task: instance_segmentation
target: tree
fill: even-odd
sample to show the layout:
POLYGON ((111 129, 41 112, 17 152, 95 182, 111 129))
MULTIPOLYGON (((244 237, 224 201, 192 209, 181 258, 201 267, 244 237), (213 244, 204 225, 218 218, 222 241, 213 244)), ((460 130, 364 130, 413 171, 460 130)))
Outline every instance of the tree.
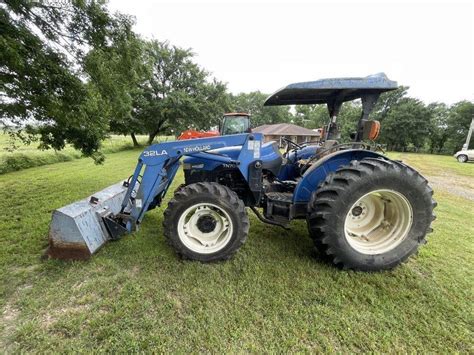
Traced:
POLYGON ((148 141, 150 145, 156 136, 162 132, 173 130, 174 133, 190 126, 198 128, 208 127, 213 124, 217 124, 219 117, 226 108, 227 102, 225 85, 215 80, 209 81, 209 73, 193 62, 193 54, 190 50, 173 46, 166 42, 161 42, 154 40, 147 44, 145 57, 150 73, 140 84, 140 92, 134 99, 134 111, 133 115, 138 127, 149 135, 148 141))
MULTIPOLYGON (((471 121, 474 116, 474 103, 469 101, 461 101, 454 104, 449 108, 448 125, 447 129, 449 137, 446 143, 447 149, 452 153, 454 153, 461 149, 465 142, 468 131, 470 127, 471 121)), ((474 144, 471 139, 470 147, 474 144)))
MULTIPOLYGON (((329 112, 326 105, 319 104, 321 105, 297 105, 295 115, 293 121, 294 123, 310 129, 320 128, 326 126, 329 122, 329 112)), ((348 101, 342 105, 336 120, 341 136, 341 141, 350 141, 350 134, 356 131, 356 126, 361 114, 361 105, 359 101, 348 101)))
POLYGON ((143 77, 150 75, 149 68, 145 63, 144 54, 145 43, 132 31, 133 22, 131 18, 118 14, 114 20, 114 25, 110 32, 107 45, 92 49, 85 57, 83 63, 84 70, 87 74, 90 83, 95 86, 103 102, 103 106, 107 108, 106 117, 110 125, 110 131, 117 134, 130 135, 135 146, 139 145, 134 133, 141 132, 140 124, 132 116, 134 98, 141 93, 139 85, 143 77))
POLYGON ((2 123, 16 126, 19 137, 24 138, 23 131, 30 124, 29 133, 39 134, 42 148, 62 149, 69 142, 77 149, 99 161, 103 158, 99 151, 101 142, 109 132, 109 117, 111 105, 104 105, 104 93, 101 87, 92 82, 88 82, 88 77, 84 71, 85 57, 89 51, 107 47, 121 29, 120 24, 124 22, 120 17, 110 15, 103 1, 81 1, 44 3, 25 0, 6 0, 0 7, 1 50, 0 55, 0 110, 2 123))
POLYGON ((381 122, 381 129, 380 142, 387 144, 388 149, 399 150, 406 150, 409 146, 413 146, 416 151, 420 150, 424 145, 430 133, 434 131, 432 117, 435 111, 435 107, 427 108, 421 101, 407 96, 408 87, 401 85, 398 89, 384 93, 380 97, 375 107, 371 116, 381 122))
POLYGON ((357 131, 357 124, 360 118, 362 113, 362 109, 361 102, 358 100, 354 101, 344 102, 337 117, 338 126, 341 133, 341 142, 347 142, 352 141, 351 134, 357 131))
POLYGON ((374 107, 372 116, 381 122, 383 122, 384 118, 390 113, 391 109, 395 107, 399 104, 401 100, 407 96, 407 92, 410 87, 404 86, 400 86, 395 90, 389 91, 381 94, 379 99, 374 107))
POLYGON ((310 129, 320 128, 328 124, 329 118, 328 110, 326 105, 295 105, 295 113, 293 119, 293 123, 300 126, 310 129))
POLYGON ((413 98, 404 97, 399 100, 397 104, 391 107, 383 121, 381 132, 381 142, 387 144, 389 150, 406 151, 410 144, 418 151, 422 147, 428 134, 431 120, 430 112, 421 101, 413 98))
POLYGON ((429 148, 430 153, 441 153, 449 137, 448 126, 449 109, 446 104, 442 103, 432 103, 427 106, 427 108, 430 112, 431 121, 430 124, 427 137, 429 148))
POLYGON ((246 93, 240 93, 236 95, 231 95, 232 107, 233 111, 245 112, 251 114, 252 118, 252 126, 255 127, 265 124, 273 124, 285 122, 290 122, 292 117, 288 106, 264 106, 264 103, 268 95, 260 92, 259 90, 254 92, 246 93))

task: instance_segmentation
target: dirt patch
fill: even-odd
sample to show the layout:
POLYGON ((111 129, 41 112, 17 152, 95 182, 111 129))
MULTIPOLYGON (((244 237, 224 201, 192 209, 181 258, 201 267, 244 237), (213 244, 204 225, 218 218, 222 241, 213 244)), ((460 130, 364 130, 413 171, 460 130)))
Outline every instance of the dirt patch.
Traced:
POLYGON ((85 312, 90 309, 90 305, 75 305, 73 306, 65 307, 58 309, 56 309, 44 315, 42 319, 41 326, 46 329, 50 328, 54 324, 61 318, 76 314, 85 312))
POLYGON ((455 176, 445 174, 447 175, 428 176, 424 176, 429 180, 430 184, 435 190, 440 189, 457 196, 462 197, 469 200, 474 201, 474 183, 473 179, 456 175, 455 176))
POLYGON ((11 338, 14 332, 19 314, 19 310, 7 303, 2 311, 0 329, 0 350, 8 352, 9 347, 13 344, 11 342, 11 338))

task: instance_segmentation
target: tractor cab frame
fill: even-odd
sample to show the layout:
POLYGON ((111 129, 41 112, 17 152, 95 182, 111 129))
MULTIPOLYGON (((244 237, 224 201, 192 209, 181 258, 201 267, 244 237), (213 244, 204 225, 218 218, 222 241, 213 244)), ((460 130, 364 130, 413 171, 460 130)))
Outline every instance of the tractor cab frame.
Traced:
POLYGON ((221 136, 228 135, 246 133, 251 133, 250 114, 242 112, 233 112, 231 113, 225 113, 219 125, 219 131, 221 136))
POLYGON ((374 133, 375 125, 369 121, 369 115, 372 111, 381 93, 397 89, 397 83, 388 79, 385 74, 381 73, 361 78, 348 78, 326 79, 308 82, 303 82, 291 84, 277 91, 268 97, 264 104, 265 106, 286 105, 313 104, 326 104, 328 109, 329 117, 328 125, 325 127, 323 140, 340 140, 340 134, 337 123, 337 117, 344 102, 359 99, 362 101, 362 113, 357 125, 356 131, 353 136, 353 142, 360 142, 365 138, 369 138, 370 132, 374 133))

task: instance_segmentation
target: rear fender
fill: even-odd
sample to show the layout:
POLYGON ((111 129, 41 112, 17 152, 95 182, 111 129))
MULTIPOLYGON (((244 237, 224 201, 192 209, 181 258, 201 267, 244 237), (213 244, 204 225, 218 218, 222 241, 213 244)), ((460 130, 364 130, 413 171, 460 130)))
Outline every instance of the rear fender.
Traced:
POLYGON ((375 152, 367 150, 352 149, 350 150, 339 151, 328 155, 320 159, 307 170, 296 187, 293 197, 293 203, 305 203, 309 202, 312 193, 317 189, 319 184, 324 181, 328 174, 336 170, 343 165, 348 165, 353 160, 360 160, 366 158, 379 158, 388 159, 387 157, 375 152))

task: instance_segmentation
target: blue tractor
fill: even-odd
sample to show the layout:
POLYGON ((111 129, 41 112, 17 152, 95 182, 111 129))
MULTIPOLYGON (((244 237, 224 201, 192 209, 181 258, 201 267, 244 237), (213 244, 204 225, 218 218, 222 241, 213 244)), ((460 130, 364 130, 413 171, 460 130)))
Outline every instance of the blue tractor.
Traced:
POLYGON ((87 258, 108 240, 119 239, 123 234, 135 231, 140 225, 147 211, 160 206, 182 161, 185 181, 175 192, 164 213, 163 223, 164 237, 181 258, 209 262, 228 259, 245 243, 250 228, 246 207, 253 211, 261 222, 287 228, 294 219, 306 219, 309 233, 321 255, 340 267, 368 271, 373 271, 393 268, 415 253, 431 230, 430 225, 434 218, 433 210, 436 205, 426 179, 410 167, 376 152, 371 142, 376 138, 380 126, 378 122, 370 120, 369 115, 381 93, 398 88, 396 82, 389 80, 383 73, 365 78, 328 79, 292 84, 274 93, 266 100, 265 105, 327 104, 330 119, 319 144, 299 144, 288 140, 290 147, 283 155, 275 142, 266 142, 260 133, 250 133, 162 143, 147 147, 140 156, 134 174, 125 182, 114 185, 85 199, 54 211, 49 235, 50 245, 48 253, 53 258, 87 258), (362 112, 350 142, 341 144, 337 121, 337 116, 343 102, 361 98, 362 112))

